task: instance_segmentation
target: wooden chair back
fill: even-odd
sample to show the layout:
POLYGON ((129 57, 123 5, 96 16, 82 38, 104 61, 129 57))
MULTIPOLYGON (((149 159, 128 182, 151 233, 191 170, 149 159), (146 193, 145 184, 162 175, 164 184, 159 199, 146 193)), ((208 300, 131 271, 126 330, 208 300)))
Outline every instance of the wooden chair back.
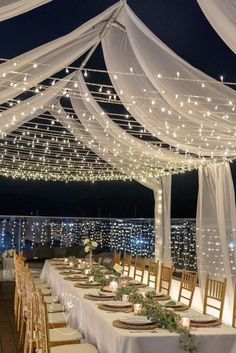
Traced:
POLYGON ((49 334, 48 322, 47 311, 47 307, 42 298, 42 296, 39 290, 36 290, 35 302, 36 308, 36 312, 35 312, 38 318, 37 320, 36 327, 36 343, 37 351, 40 351, 40 353, 50 353, 49 334))
POLYGON ((156 291, 157 287, 158 281, 159 263, 159 260, 157 261, 154 259, 149 259, 148 272, 148 282, 147 284, 149 287, 153 287, 156 291))
POLYGON ((209 308, 214 309, 214 312, 218 312, 218 317, 220 321, 222 318, 225 298, 227 281, 226 277, 223 281, 216 279, 210 278, 209 273, 206 278, 205 287, 204 303, 203 308, 203 314, 207 314, 209 308))
POLYGON ((130 276, 131 267, 132 259, 132 255, 126 254, 123 261, 123 274, 129 276, 130 276))
POLYGON ((160 276, 159 290, 160 292, 164 292, 167 295, 169 295, 170 291, 171 283, 172 282, 173 266, 170 267, 166 266, 162 263, 161 267, 160 276))
POLYGON ((121 258, 121 252, 115 251, 114 253, 113 260, 113 264, 119 264, 120 266, 121 258))
POLYGON ((194 293, 197 282, 197 273, 192 273, 185 270, 183 270, 181 278, 180 288, 178 297, 178 301, 182 301, 189 307, 191 307, 194 293))
POLYGON ((136 257, 135 261, 134 276, 134 280, 139 280, 137 281, 143 282, 144 274, 146 260, 145 256, 144 258, 137 256, 136 257))

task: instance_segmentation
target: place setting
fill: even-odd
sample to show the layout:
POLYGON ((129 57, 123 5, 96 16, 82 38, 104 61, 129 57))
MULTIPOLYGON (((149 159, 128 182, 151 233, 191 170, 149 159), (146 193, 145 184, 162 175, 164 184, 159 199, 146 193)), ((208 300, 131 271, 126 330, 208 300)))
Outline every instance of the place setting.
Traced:
POLYGON ((185 311, 189 309, 189 307, 185 304, 184 303, 172 300, 171 300, 167 302, 163 304, 162 304, 165 308, 174 310, 175 311, 185 311))
POLYGON ((64 277, 64 280, 70 281, 74 281, 77 282, 79 280, 84 280, 88 279, 88 276, 83 274, 73 274, 75 275, 71 275, 64 277))
POLYGON ((108 301, 105 303, 98 304, 98 308, 106 311, 115 312, 132 312, 133 310, 133 304, 130 302, 121 301, 117 301, 113 300, 114 301, 108 301))
POLYGON ((113 325, 114 327, 123 329, 127 330, 131 330, 130 333, 136 333, 140 332, 153 331, 153 333, 159 332, 158 331, 158 325, 151 320, 144 316, 140 315, 140 316, 131 315, 129 316, 125 316, 113 321, 113 325))
POLYGON ((115 294, 113 293, 108 293, 100 291, 96 292, 98 293, 88 293, 84 295, 84 298, 89 300, 98 301, 109 301, 115 297, 115 294))

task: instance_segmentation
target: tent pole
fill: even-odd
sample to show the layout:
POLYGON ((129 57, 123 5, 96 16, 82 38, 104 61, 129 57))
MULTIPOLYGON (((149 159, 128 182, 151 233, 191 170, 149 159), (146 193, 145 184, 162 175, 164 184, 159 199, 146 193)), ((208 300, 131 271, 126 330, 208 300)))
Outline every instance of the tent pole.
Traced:
POLYGON ((82 63, 79 68, 77 72, 77 75, 79 75, 85 66, 96 49, 100 43, 103 38, 106 34, 110 28, 110 24, 115 21, 118 16, 123 8, 126 2, 126 1, 122 0, 121 5, 116 9, 114 11, 110 17, 106 22, 100 33, 98 41, 90 49, 82 63))

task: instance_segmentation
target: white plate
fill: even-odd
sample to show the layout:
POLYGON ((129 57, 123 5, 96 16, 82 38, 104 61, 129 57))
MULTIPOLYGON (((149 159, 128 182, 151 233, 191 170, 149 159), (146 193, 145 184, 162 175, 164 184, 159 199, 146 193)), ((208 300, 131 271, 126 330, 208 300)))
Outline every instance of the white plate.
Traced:
POLYGON ((209 315, 201 315, 197 317, 190 317, 190 320, 193 322, 200 322, 198 321, 204 322, 202 321, 206 322, 216 320, 218 319, 214 317, 209 315))
POLYGON ((99 296, 104 297, 112 297, 116 295, 112 293, 107 293, 99 291, 98 294, 99 296))
POLYGON ((142 316, 129 316, 127 317, 128 316, 119 318, 119 322, 120 321, 124 323, 128 324, 143 325, 150 324, 153 322, 149 319, 146 318, 148 317, 142 316))
POLYGON ((104 305, 112 307, 128 307, 132 306, 132 303, 128 302, 120 301, 107 301, 104 305))
POLYGON ((175 304, 171 304, 165 303, 165 306, 168 307, 180 307, 184 306, 184 304, 180 302, 175 302, 175 304))

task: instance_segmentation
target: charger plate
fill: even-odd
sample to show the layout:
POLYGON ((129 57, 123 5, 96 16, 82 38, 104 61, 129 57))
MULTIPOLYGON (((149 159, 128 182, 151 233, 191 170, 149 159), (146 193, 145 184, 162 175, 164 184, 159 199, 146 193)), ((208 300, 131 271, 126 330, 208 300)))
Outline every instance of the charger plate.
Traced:
POLYGON ((79 280, 83 280, 88 278, 88 276, 84 275, 75 275, 73 276, 74 275, 70 276, 64 277, 64 280, 73 281, 77 282, 79 280))
POLYGON ((109 301, 113 298, 112 294, 111 296, 104 296, 91 294, 87 293, 89 294, 85 294, 84 297, 86 299, 92 300, 95 301, 109 301))
POLYGON ((95 282, 90 283, 84 282, 79 282, 75 284, 74 287, 81 288, 99 288, 102 286, 99 283, 95 282))
POLYGON ((132 307, 114 307, 108 306, 105 304, 99 304, 98 307, 99 308, 102 310, 114 312, 123 312, 128 313, 133 311, 132 307))
POLYGON ((116 320, 112 322, 114 327, 128 330, 149 330, 157 329, 158 327, 158 325, 153 323, 148 325, 146 324, 142 325, 130 324, 122 322, 120 320, 116 320))
POLYGON ((168 295, 163 295, 165 296, 158 296, 160 297, 156 296, 152 299, 154 299, 158 301, 164 301, 169 300, 172 298, 168 295))
POLYGON ((201 315, 199 316, 190 318, 190 323, 191 327, 213 327, 221 325, 221 321, 218 319, 212 316, 208 315, 201 315))

